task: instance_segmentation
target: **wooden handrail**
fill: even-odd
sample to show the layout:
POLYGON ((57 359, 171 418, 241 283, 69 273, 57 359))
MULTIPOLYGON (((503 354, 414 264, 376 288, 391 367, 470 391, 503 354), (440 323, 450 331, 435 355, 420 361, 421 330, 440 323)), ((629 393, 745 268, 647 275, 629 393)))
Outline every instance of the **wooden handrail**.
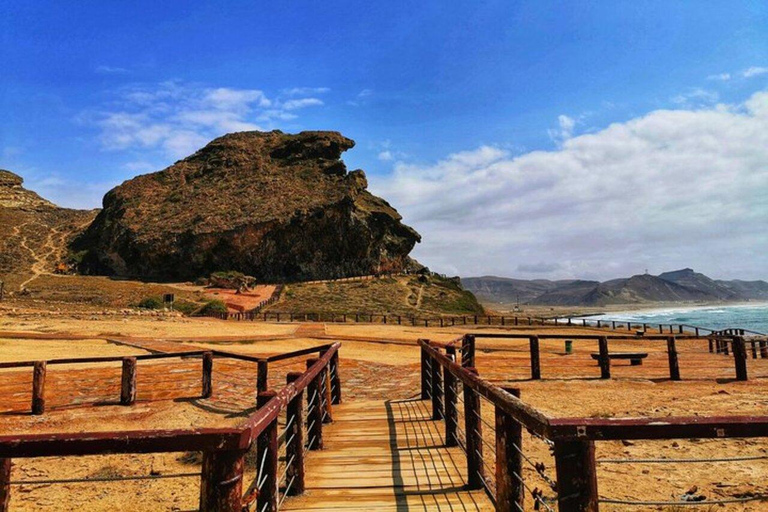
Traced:
POLYGON ((550 419, 543 413, 526 404, 521 400, 452 361, 446 356, 440 353, 425 340, 419 340, 419 346, 423 348, 429 356, 441 366, 446 369, 466 386, 472 389, 484 397, 532 431, 545 437, 549 435, 549 425, 550 419))

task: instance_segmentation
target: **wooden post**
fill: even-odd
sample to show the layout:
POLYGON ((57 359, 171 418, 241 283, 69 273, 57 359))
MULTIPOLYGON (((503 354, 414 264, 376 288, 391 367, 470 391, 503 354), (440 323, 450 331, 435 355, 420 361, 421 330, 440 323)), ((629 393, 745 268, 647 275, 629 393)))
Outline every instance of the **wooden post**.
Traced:
MULTIPOLYGON (((444 392, 445 408, 445 445, 448 447, 453 447, 458 445, 457 434, 458 417, 457 402, 457 394, 458 390, 457 385, 456 378, 447 367, 443 367, 444 392)), ((456 351, 455 347, 447 347, 446 350, 447 355, 452 361, 456 361, 456 351)))
POLYGON ((760 352, 761 358, 768 358, 768 343, 764 340, 760 340, 762 341, 759 341, 760 352))
MULTIPOLYGON (((286 485, 290 485, 287 495, 293 496, 302 494, 305 490, 304 434, 303 401, 304 392, 300 391, 287 405, 286 414, 286 424, 290 425, 285 431, 286 447, 286 461, 294 461, 286 468, 286 485)), ((286 379, 289 384, 299 379, 303 374, 299 372, 289 372, 286 379)))
POLYGON ((711 338, 708 339, 708 344, 709 352, 713 354, 714 350, 713 344, 714 346, 713 339, 711 338))
MULTIPOLYGON (((257 510, 267 512, 277 512, 278 502, 278 461, 279 457, 278 448, 278 422, 274 419, 257 438, 257 461, 264 461, 262 471, 258 476, 263 482, 257 498, 257 510)), ((268 390, 258 394, 257 403, 257 408, 262 408, 277 394, 273 391, 268 390)))
POLYGON ((539 340, 538 336, 531 336, 529 339, 530 353, 531 375, 531 380, 537 380, 541 379, 540 358, 540 351, 539 340))
POLYGON ((213 360, 213 356, 212 352, 204 352, 202 360, 202 398, 211 398, 213 387, 212 382, 213 360))
POLYGON ((744 338, 740 337, 733 338, 733 351, 736 374, 736 380, 740 381, 744 381, 748 380, 746 357, 746 351, 744 338))
POLYGON ((682 334, 684 333, 684 330, 683 325, 679 325, 678 328, 679 332, 677 333, 682 334))
POLYGON ((33 415, 42 415, 45 411, 45 390, 46 368, 46 361, 35 361, 33 368, 33 374, 32 397, 31 410, 33 415))
MULTIPOLYGON (((318 450, 323 448, 323 420, 322 393, 322 381, 320 380, 323 374, 320 374, 308 384, 307 390, 308 410, 307 420, 308 424, 307 433, 308 439, 308 448, 311 450, 318 450)), ((315 358, 311 358, 306 361, 307 370, 320 359, 315 358)))
MULTIPOLYGON (((522 453, 522 425, 497 406, 495 410, 496 446, 496 464, 495 468, 496 484, 496 494, 497 512, 516 512, 524 509, 524 501, 525 489, 522 480, 522 468, 523 462, 522 453)), ((516 388, 502 388, 515 397, 520 398, 520 390, 516 388)))
POLYGON ((342 403, 342 398, 341 381, 339 371, 339 355, 337 350, 332 357, 329 368, 331 380, 331 394, 332 396, 331 403, 335 405, 342 403))
POLYGON ((269 363, 267 359, 260 359, 257 364, 257 393, 261 393, 268 390, 269 363))
MULTIPOLYGON (((470 386, 464 385, 463 390, 464 405, 465 411, 464 417, 465 421, 466 448, 467 456, 467 487, 470 489, 481 489, 484 484, 484 475, 482 430, 480 397, 470 386)), ((472 373, 477 374, 477 370, 471 366, 466 369, 472 373)))
POLYGON ((599 362, 601 373, 601 379, 611 379, 611 363, 609 355, 608 342, 608 338, 603 336, 598 339, 599 349, 599 362))
POLYGON ((331 379, 328 367, 326 366, 320 373, 324 400, 323 401, 324 414, 323 415, 323 423, 332 423, 333 419, 332 394, 331 389, 331 379))
POLYGON ((757 359, 758 355, 757 354, 757 341, 753 340, 751 342, 751 347, 752 357, 753 359, 757 359))
POLYGON ((554 450, 558 488, 558 512, 595 512, 599 511, 598 500, 597 475, 595 461, 595 450, 593 441, 555 441, 554 450))
MULTIPOLYGON (((433 420, 439 420, 444 419, 443 390, 441 370, 441 366, 434 358, 431 362, 432 366, 431 379, 432 417, 433 420)), ((435 350, 439 350, 436 346, 435 350)))
POLYGON ((680 375, 678 358, 678 354, 676 348, 676 340, 674 336, 672 336, 667 338, 667 348, 669 365, 670 379, 674 381, 680 381, 680 375))
POLYGON ((135 403, 137 392, 137 361, 135 357, 125 357, 122 361, 121 392, 120 399, 121 405, 131 405, 135 403))
POLYGON ((11 472, 12 460, 9 458, 0 458, 0 512, 8 512, 10 503, 11 485, 10 486, 11 478, 11 472))
POLYGON ((230 450, 228 451, 207 451, 203 453, 201 477, 199 511, 204 512, 220 511, 225 512, 242 512, 242 480, 245 452, 241 450, 230 450))
MULTIPOLYGON (((431 376, 430 364, 431 364, 429 357, 425 348, 423 346, 421 349, 421 399, 426 400, 430 398, 431 376)), ((430 340, 421 340, 423 343, 428 344, 430 340)))
POLYGON ((475 347, 476 341, 474 336, 467 334, 462 339, 462 357, 461 366, 466 367, 475 367, 475 347))

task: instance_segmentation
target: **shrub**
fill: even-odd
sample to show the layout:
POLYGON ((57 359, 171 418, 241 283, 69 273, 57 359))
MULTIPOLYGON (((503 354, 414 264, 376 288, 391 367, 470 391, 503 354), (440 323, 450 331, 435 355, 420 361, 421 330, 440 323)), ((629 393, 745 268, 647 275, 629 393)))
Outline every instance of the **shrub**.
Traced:
POLYGON ((144 309, 149 309, 153 310, 162 309, 164 306, 164 304, 160 297, 148 297, 141 300, 136 306, 136 307, 144 309))
POLYGON ((204 316, 212 314, 217 314, 226 313, 228 310, 226 306, 223 301, 217 300, 210 300, 200 309, 198 313, 204 316))
POLYGON ((197 312, 201 308, 201 304, 190 301, 184 300, 179 300, 174 302, 173 309, 187 316, 189 316, 197 312))

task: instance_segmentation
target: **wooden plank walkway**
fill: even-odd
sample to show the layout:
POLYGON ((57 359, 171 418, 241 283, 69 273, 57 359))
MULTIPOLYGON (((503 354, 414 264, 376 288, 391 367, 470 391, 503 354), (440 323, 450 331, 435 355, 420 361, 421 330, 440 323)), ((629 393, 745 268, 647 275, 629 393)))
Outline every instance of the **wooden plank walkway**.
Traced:
POLYGON ((494 507, 484 490, 469 491, 464 488, 466 481, 466 459, 460 448, 445 448, 444 443, 443 421, 432 421, 427 402, 415 399, 398 400, 353 400, 333 407, 334 424, 325 426, 323 451, 309 452, 306 469, 307 492, 303 496, 287 499, 280 510, 301 511, 457 511, 492 511, 494 507))

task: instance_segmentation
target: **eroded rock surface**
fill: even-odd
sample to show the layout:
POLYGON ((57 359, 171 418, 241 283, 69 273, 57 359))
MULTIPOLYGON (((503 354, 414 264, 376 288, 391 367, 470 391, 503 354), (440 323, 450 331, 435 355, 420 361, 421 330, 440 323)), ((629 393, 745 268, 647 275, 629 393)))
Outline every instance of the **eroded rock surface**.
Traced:
POLYGON ((266 281, 323 279, 396 270, 408 265, 408 254, 421 237, 401 221, 401 216, 386 201, 369 193, 363 170, 348 172, 340 156, 355 143, 337 132, 304 132, 294 135, 275 132, 238 132, 216 139, 191 156, 159 172, 137 177, 113 189, 104 197, 104 207, 86 233, 75 244, 75 249, 89 251, 83 262, 84 269, 91 272, 162 279, 189 279, 223 270, 238 270, 266 281))

